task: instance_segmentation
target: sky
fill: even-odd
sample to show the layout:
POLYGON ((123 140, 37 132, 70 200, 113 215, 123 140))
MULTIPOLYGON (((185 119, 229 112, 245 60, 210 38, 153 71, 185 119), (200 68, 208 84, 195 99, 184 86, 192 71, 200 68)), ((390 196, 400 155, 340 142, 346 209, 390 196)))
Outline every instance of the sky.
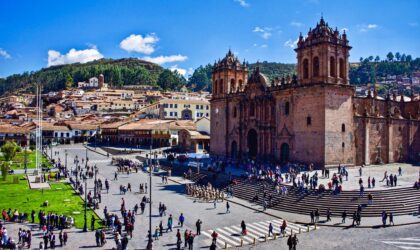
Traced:
POLYGON ((391 0, 359 0, 345 1, 303 0, 299 1, 285 0, 112 0, 74 0, 46 1, 0 0, 0 77, 6 77, 12 74, 36 70, 50 66, 78 62, 85 62, 101 58, 140 58, 157 63, 168 69, 177 70, 186 76, 199 66, 209 63, 223 57, 230 48, 239 58, 250 62, 263 61, 290 63, 296 63, 296 56, 294 50, 299 33, 306 35, 310 27, 314 27, 322 15, 331 27, 346 31, 350 44, 353 48, 350 52, 350 61, 358 61, 360 57, 374 56, 379 55, 382 59, 390 51, 410 54, 414 57, 420 56, 420 1, 414 0, 395 1, 391 0))

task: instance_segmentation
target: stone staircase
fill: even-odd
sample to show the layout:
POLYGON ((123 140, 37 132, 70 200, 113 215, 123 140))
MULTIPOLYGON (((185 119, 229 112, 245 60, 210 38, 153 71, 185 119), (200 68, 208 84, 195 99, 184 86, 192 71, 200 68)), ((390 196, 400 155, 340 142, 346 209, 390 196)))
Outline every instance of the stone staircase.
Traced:
POLYGON ((267 198, 270 192, 273 196, 271 209, 293 213, 309 215, 312 210, 319 209, 321 216, 325 216, 327 210, 329 207, 333 217, 340 217, 343 211, 347 210, 347 216, 351 217, 353 212, 357 210, 358 205, 362 204, 362 215, 365 217, 377 217, 381 216, 382 211, 391 212, 395 215, 407 215, 418 211, 418 207, 420 204, 420 191, 410 187, 394 189, 380 190, 366 190, 363 197, 359 197, 359 191, 343 191, 338 195, 334 195, 331 191, 327 191, 320 193, 316 190, 308 190, 308 192, 298 192, 296 188, 289 186, 287 195, 280 195, 275 193, 274 186, 267 181, 263 181, 242 179, 239 184, 233 186, 234 196, 251 202, 257 191, 259 198, 258 205, 263 205, 263 184, 266 185, 267 198), (367 199, 368 193, 373 194, 373 204, 369 205, 367 199))

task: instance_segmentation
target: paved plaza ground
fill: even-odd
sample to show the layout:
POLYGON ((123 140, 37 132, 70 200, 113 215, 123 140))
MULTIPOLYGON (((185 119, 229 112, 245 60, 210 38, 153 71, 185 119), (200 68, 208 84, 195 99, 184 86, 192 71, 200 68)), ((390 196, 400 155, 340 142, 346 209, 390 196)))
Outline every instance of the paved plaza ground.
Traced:
MULTIPOLYGON (((261 208, 244 201, 232 199, 230 213, 226 214, 226 204, 219 202, 215 209, 212 203, 200 202, 191 197, 184 195, 184 187, 179 182, 184 180, 178 177, 173 177, 168 184, 162 184, 160 176, 153 176, 152 230, 162 221, 165 228, 168 216, 159 217, 158 210, 159 202, 163 202, 168 208, 167 215, 172 214, 174 218, 174 232, 165 233, 159 240, 154 242, 154 249, 175 249, 176 233, 179 213, 184 213, 186 220, 181 232, 182 234, 187 227, 195 232, 195 223, 197 219, 202 219, 202 235, 195 238, 194 249, 207 249, 211 242, 210 234, 214 229, 220 234, 218 248, 224 247, 224 241, 230 246, 239 245, 241 237, 236 235, 240 233, 240 224, 243 219, 247 224, 249 233, 248 237, 243 237, 244 249, 286 249, 286 239, 269 240, 263 243, 263 237, 268 231, 268 223, 274 223, 275 232, 279 231, 278 227, 283 218, 289 222, 288 233, 292 229, 297 232, 301 229, 302 234, 298 234, 299 242, 298 249, 400 249, 404 247, 412 247, 409 249, 420 249, 420 235, 419 224, 405 226, 364 228, 332 227, 321 225, 318 229, 310 228, 310 232, 306 232, 307 226, 293 223, 291 221, 307 221, 309 216, 295 215, 268 209, 266 213, 260 212, 261 208), (258 239, 256 245, 252 245, 254 237, 258 239)), ((106 205, 109 211, 120 215, 121 198, 125 198, 126 208, 132 208, 139 203, 143 195, 138 193, 138 184, 148 182, 148 174, 141 171, 128 175, 120 174, 114 182, 114 173, 118 169, 110 164, 111 158, 88 150, 89 164, 92 165, 96 164, 99 169, 98 178, 110 180, 110 190, 109 195, 102 189, 102 203, 96 213, 103 218, 103 209, 106 205), (132 185, 132 192, 120 196, 119 186, 128 184, 132 185)), ((133 237, 129 242, 128 249, 144 249, 147 243, 148 217, 148 205, 144 215, 137 214, 133 237)), ((69 233, 69 241, 67 246, 61 249, 74 249, 81 248, 90 249, 95 248, 95 238, 93 232, 83 233, 76 229, 71 229, 69 233)), ((57 146, 53 149, 60 152, 59 157, 64 160, 64 150, 67 149, 69 169, 75 156, 85 157, 86 150, 81 144, 57 146)), ((16 238, 18 228, 30 226, 19 224, 7 224, 7 228, 10 236, 16 238)), ((393 166, 380 166, 368 174, 382 176, 384 169, 388 167, 396 174, 393 166)), ((111 234, 107 234, 108 239, 104 249, 111 249, 116 246, 111 234)), ((403 177, 412 172, 413 176, 416 172, 416 168, 407 166, 403 169, 403 177)), ((37 246, 40 240, 39 231, 34 230, 33 247, 37 246)), ((401 217, 403 220, 420 222, 418 215, 405 218, 401 217)), ((350 170, 351 176, 358 180, 358 173, 357 169, 350 170)), ((88 179, 88 189, 93 191, 93 179, 88 179)), ((380 224, 380 218, 372 218, 372 225, 380 224)), ((364 169, 363 176, 367 176, 369 169, 364 169)), ((408 176, 407 182, 411 181, 408 176)), ((332 224, 336 223, 333 218, 332 224)))

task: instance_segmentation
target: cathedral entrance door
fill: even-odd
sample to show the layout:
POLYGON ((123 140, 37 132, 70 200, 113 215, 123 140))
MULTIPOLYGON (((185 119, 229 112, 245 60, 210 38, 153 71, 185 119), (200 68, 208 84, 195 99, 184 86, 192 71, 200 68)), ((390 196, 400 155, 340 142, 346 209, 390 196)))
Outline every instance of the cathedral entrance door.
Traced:
POLYGON ((233 141, 231 145, 231 158, 235 160, 236 160, 237 156, 237 145, 236 141, 233 141))
POLYGON ((288 162, 289 160, 289 145, 287 143, 283 143, 281 146, 281 161, 284 162, 288 162))
POLYGON ((257 156, 258 150, 258 141, 257 132, 253 129, 252 129, 248 131, 247 139, 248 147, 248 157, 250 158, 254 158, 257 156))

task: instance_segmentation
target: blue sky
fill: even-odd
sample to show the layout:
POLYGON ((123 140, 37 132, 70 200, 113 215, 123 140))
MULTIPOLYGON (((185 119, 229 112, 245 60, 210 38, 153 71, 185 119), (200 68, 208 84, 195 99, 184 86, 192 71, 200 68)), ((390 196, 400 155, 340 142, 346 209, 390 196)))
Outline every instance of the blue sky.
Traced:
POLYGON ((166 68, 179 69, 187 74, 200 65, 213 62, 224 55, 230 47, 241 60, 254 61, 297 62, 293 48, 300 31, 305 35, 310 27, 314 27, 323 12, 324 19, 334 28, 347 29, 348 38, 352 47, 350 61, 357 61, 361 56, 378 55, 382 58, 390 51, 411 54, 414 58, 420 55, 420 1, 412 0, 398 1, 382 0, 378 1, 368 0, 339 1, 307 0, 299 1, 283 0, 183 0, 89 1, 81 0, 39 1, 0 0, 0 77, 39 69, 47 66, 79 61, 83 62, 97 58, 117 58, 130 57, 145 58, 159 63, 166 68))

